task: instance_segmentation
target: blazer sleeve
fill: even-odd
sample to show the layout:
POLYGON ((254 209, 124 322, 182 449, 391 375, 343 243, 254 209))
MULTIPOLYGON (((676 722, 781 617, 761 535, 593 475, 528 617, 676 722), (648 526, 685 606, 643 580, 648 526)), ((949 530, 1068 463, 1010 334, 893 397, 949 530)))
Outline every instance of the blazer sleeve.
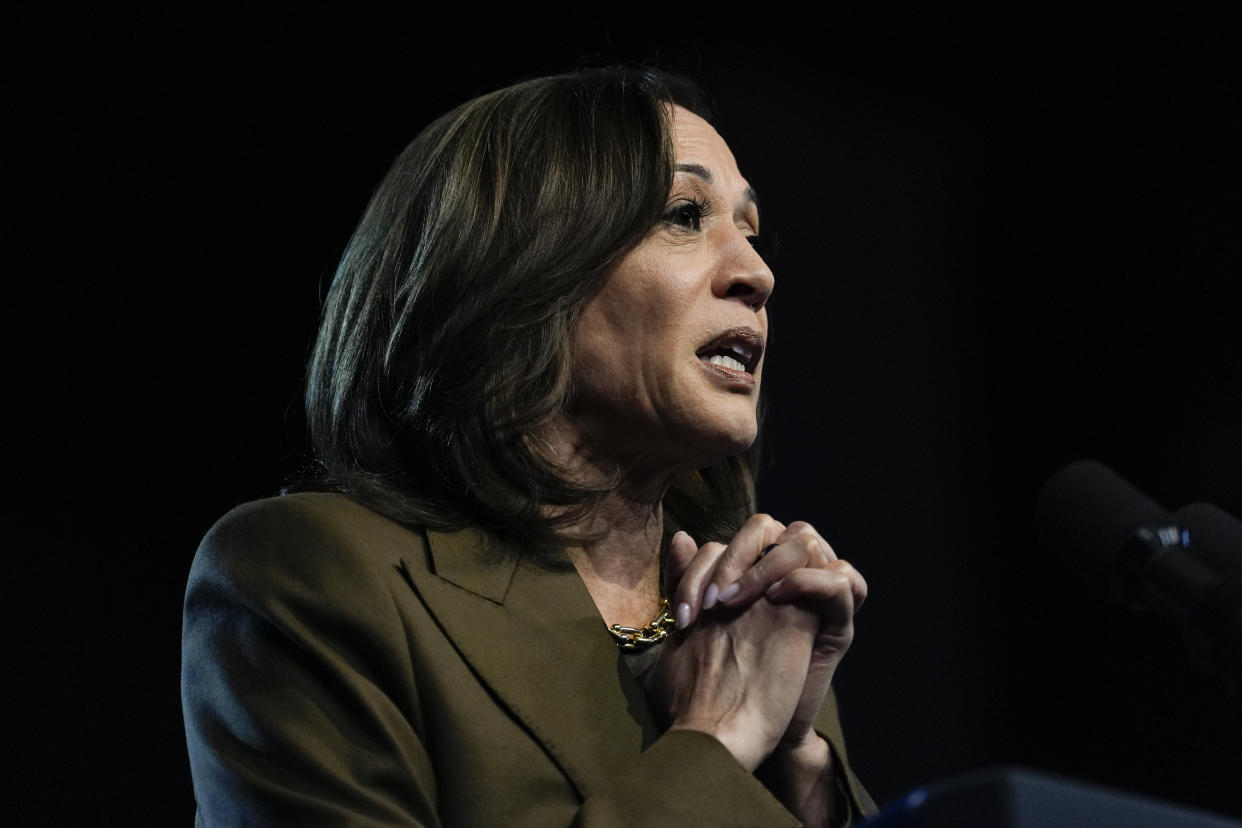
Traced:
POLYGON ((182 660, 182 702, 199 825, 287 825, 436 826, 435 775, 419 733, 421 725, 408 648, 391 645, 406 638, 391 592, 378 574, 309 510, 276 504, 280 499, 239 507, 217 523, 201 543, 191 569, 184 608, 182 660))
POLYGON ((839 719, 839 714, 834 692, 831 691, 816 721, 816 732, 826 740, 832 753, 838 800, 844 805, 841 826, 853 826, 879 811, 878 807, 855 774, 849 762, 846 752, 844 735, 839 719))

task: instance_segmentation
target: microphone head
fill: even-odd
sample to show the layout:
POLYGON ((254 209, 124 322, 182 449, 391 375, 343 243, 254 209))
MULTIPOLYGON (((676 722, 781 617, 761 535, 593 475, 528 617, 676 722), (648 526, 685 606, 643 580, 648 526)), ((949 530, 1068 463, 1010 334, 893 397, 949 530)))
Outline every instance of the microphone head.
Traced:
POLYGON ((1045 485, 1038 499, 1037 518, 1041 539, 1046 548, 1060 554, 1069 553, 1102 571, 1113 571, 1125 547, 1140 528, 1174 523, 1171 514, 1106 465, 1093 459, 1082 459, 1069 464, 1052 476, 1045 485))

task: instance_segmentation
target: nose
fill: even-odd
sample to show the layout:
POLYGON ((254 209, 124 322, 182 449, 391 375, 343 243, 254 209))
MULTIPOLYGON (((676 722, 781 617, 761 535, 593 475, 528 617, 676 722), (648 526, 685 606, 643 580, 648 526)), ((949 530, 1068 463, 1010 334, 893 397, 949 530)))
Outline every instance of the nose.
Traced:
POLYGON ((731 228, 732 233, 726 245, 721 251, 721 259, 713 280, 713 293, 719 298, 736 298, 757 312, 763 308, 774 288, 774 275, 753 245, 748 235, 738 228, 731 228))

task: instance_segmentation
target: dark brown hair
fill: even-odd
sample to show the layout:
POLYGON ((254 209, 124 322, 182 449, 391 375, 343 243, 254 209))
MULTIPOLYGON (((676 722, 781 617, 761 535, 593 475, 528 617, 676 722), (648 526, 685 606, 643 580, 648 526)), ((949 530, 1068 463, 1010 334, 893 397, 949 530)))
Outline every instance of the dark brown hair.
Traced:
MULTIPOLYGON (((707 116, 701 92, 687 80, 646 68, 608 68, 530 80, 473 99, 434 121, 405 149, 377 189, 343 255, 328 297, 309 369, 306 406, 317 469, 292 489, 329 489, 343 492, 399 522, 449 531, 473 524, 504 538, 542 564, 560 562, 565 544, 583 541, 566 530, 604 493, 563 480, 530 439, 538 428, 564 409, 572 393, 569 344, 572 327, 611 265, 637 244, 661 218, 673 179, 672 103, 707 116)), ((752 458, 733 458, 675 481, 665 500, 666 536, 683 527, 699 540, 728 539, 753 508, 752 458)))

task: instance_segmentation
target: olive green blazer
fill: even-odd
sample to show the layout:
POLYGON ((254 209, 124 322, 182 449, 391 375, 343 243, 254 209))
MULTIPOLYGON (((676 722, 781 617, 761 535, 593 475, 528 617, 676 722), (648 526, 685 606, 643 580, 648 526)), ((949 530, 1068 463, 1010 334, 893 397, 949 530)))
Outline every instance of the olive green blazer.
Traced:
MULTIPOLYGON (((182 698, 199 825, 359 825, 490 826, 797 825, 797 820, 712 737, 691 731, 662 732, 640 688, 616 650, 583 583, 573 569, 552 573, 511 556, 489 557, 483 536, 471 531, 448 534, 410 531, 340 494, 297 494, 241 505, 222 518, 204 538, 192 566, 184 608, 182 698)), ((835 708, 830 699, 818 726, 833 748, 853 813, 870 813, 875 807, 848 768, 835 708)))

